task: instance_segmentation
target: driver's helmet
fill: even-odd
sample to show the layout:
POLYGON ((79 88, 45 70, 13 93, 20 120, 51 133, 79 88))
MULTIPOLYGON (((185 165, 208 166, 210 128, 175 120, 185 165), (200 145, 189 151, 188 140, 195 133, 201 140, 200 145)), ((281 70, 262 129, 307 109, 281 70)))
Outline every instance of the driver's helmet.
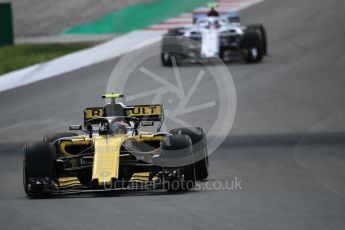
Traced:
POLYGON ((110 129, 111 133, 116 134, 126 134, 128 131, 127 126, 129 125, 127 124, 126 123, 121 121, 122 122, 115 122, 111 124, 110 125, 110 129))
POLYGON ((208 8, 209 6, 210 10, 207 15, 209 16, 207 17, 219 17, 219 12, 215 9, 219 6, 215 3, 210 3, 209 5, 208 3, 208 8))

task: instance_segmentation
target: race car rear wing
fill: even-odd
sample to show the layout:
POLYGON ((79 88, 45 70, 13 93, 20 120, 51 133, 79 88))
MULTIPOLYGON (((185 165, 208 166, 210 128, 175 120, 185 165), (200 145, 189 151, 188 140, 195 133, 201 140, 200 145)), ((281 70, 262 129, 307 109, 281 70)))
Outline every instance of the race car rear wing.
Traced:
MULTIPOLYGON (((222 19, 228 20, 228 21, 233 23, 236 22, 240 22, 240 14, 237 12, 220 12, 220 16, 218 16, 222 19)), ((200 19, 207 18, 208 16, 207 17, 208 12, 198 11, 200 12, 193 12, 193 23, 200 19)))
POLYGON ((149 105, 141 105, 125 106, 121 103, 114 104, 110 103, 103 107, 89 107, 84 110, 84 125, 91 119, 102 117, 123 116, 127 116, 134 117, 142 121, 154 121, 158 122, 163 123, 164 118, 164 114, 163 105, 159 104, 149 105))
POLYGON ((146 121, 159 122, 158 131, 159 131, 163 123, 164 119, 164 110, 162 104, 144 105, 140 105, 126 106, 121 103, 117 103, 115 100, 118 98, 123 98, 124 96, 123 94, 113 93, 109 93, 111 94, 106 94, 101 97, 104 99, 109 99, 112 101, 103 107, 92 107, 84 109, 84 127, 89 120, 101 117, 114 117, 125 116, 134 117, 142 121, 146 121))
POLYGON ((163 105, 159 104, 155 104, 157 105, 138 105, 125 107, 125 111, 127 116, 135 117, 139 119, 139 120, 148 121, 162 121, 163 119, 163 105))

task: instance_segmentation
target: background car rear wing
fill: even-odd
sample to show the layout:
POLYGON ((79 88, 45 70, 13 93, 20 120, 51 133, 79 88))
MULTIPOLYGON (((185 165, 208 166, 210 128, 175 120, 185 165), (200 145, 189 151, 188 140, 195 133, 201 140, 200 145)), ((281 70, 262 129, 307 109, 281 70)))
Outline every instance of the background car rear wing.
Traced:
MULTIPOLYGON (((237 12, 220 12, 220 17, 221 19, 225 19, 229 21, 230 22, 240 22, 240 14, 237 12)), ((207 17, 208 12, 194 12, 193 15, 193 23, 194 23, 198 20, 203 18, 207 18, 208 16, 207 17)))

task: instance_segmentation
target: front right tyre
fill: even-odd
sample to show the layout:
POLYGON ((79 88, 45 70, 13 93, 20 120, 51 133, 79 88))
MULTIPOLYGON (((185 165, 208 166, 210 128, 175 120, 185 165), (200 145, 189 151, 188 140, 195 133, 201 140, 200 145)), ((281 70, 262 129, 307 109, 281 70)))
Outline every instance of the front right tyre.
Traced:
POLYGON ((41 179, 50 181, 54 179, 56 174, 56 152, 54 147, 52 143, 42 141, 40 142, 33 142, 25 145, 23 149, 24 154, 23 169, 23 184, 25 193, 29 196, 41 195, 42 191, 36 189, 30 184, 30 180, 39 180, 41 179))

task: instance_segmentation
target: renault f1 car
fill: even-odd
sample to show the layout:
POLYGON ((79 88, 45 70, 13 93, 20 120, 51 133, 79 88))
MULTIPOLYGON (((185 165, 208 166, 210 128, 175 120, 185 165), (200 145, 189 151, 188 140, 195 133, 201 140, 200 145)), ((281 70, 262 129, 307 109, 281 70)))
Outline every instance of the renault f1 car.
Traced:
POLYGON ((112 100, 103 107, 93 107, 84 109, 84 125, 70 125, 70 130, 78 131, 83 133, 57 133, 46 135, 42 141, 29 143, 24 146, 23 180, 24 190, 28 197, 35 197, 50 194, 54 195, 76 193, 127 190, 139 190, 166 189, 170 191, 186 191, 194 187, 196 180, 202 180, 208 178, 208 160, 205 134, 201 128, 179 128, 166 133, 160 131, 164 118, 163 105, 142 105, 126 106, 114 100, 124 95, 109 94, 102 97, 112 100), (148 131, 144 128, 153 129, 156 131, 148 131))
POLYGON ((161 61, 163 66, 172 66, 173 63, 180 64, 187 61, 200 61, 215 58, 220 58, 224 61, 228 61, 242 59, 249 63, 255 63, 260 62, 267 53, 267 41, 265 27, 261 24, 244 26, 239 23, 240 17, 238 13, 222 13, 217 16, 207 16, 207 12, 194 13, 193 19, 194 25, 189 27, 172 28, 163 36, 161 46, 161 61))

